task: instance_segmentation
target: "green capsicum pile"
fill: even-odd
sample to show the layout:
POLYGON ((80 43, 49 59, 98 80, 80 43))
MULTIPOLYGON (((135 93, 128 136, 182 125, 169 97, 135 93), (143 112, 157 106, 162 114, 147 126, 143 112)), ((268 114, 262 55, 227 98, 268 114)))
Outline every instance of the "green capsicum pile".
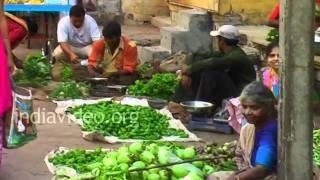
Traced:
POLYGON ((176 75, 171 73, 157 73, 159 74, 154 74, 150 80, 137 80, 134 85, 129 86, 128 88, 128 92, 130 95, 141 96, 146 96, 158 98, 168 100, 170 100, 173 95, 174 94, 179 81, 176 75))
POLYGON ((104 152, 99 148, 92 152, 87 152, 81 149, 75 149, 68 152, 61 152, 49 158, 49 162, 53 163, 56 166, 67 166, 75 169, 79 175, 72 177, 67 177, 62 174, 57 175, 59 179, 85 179, 108 180, 158 180, 174 180, 186 178, 194 180, 200 180, 204 179, 211 173, 215 172, 215 169, 206 162, 202 161, 198 161, 159 168, 155 168, 143 171, 129 172, 129 170, 139 168, 150 167, 155 165, 172 163, 178 161, 197 158, 199 156, 193 146, 187 147, 173 143, 139 142, 127 146, 123 146, 116 150, 104 152))
POLYGON ((114 136, 118 137, 122 139, 132 139, 153 140, 157 140, 164 136, 177 136, 182 138, 186 138, 189 136, 184 131, 179 129, 169 128, 169 117, 159 113, 155 110, 149 107, 137 106, 124 105, 110 101, 104 101, 94 104, 86 104, 74 107, 68 109, 68 111, 74 115, 78 119, 80 119, 84 122, 82 127, 84 131, 97 132, 105 136, 114 136))

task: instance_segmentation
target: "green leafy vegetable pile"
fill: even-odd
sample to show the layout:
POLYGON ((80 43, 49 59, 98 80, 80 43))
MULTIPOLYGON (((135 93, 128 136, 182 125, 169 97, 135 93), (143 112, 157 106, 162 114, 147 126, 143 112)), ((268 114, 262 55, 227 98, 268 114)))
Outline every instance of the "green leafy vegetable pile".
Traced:
POLYGON ((267 35, 266 40, 271 42, 272 41, 279 38, 279 30, 277 29, 273 29, 269 31, 267 35))
POLYGON ((316 165, 317 164, 319 167, 320 165, 320 129, 316 130, 314 130, 313 133, 313 159, 316 165))
POLYGON ((128 91, 129 95, 142 96, 146 96, 158 98, 168 100, 170 100, 174 93, 179 82, 179 81, 176 75, 171 73, 165 73, 161 74, 154 74, 150 80, 137 80, 134 85, 129 86, 128 91))
POLYGON ((199 157, 194 147, 193 146, 187 147, 168 143, 164 144, 152 142, 137 142, 127 146, 123 146, 116 150, 110 151, 103 153, 95 153, 101 151, 98 147, 94 152, 89 153, 80 149, 75 149, 65 153, 66 152, 56 154, 48 160, 56 166, 67 166, 75 169, 77 172, 82 174, 67 178, 66 176, 58 175, 58 178, 73 179, 85 179, 108 180, 176 180, 186 178, 194 180, 202 180, 215 171, 215 169, 206 162, 202 161, 197 161, 190 163, 179 164, 161 168, 157 168, 141 171, 130 172, 130 170, 140 168, 150 167, 161 164, 166 164, 182 160, 193 159, 199 157))
POLYGON ((65 64, 62 70, 61 75, 63 81, 68 81, 72 80, 73 76, 73 70, 71 65, 69 64, 65 64))
POLYGON ((41 86, 46 85, 48 81, 52 79, 51 72, 52 67, 47 58, 40 54, 38 55, 28 55, 24 61, 23 64, 23 70, 16 73, 13 78, 14 80, 17 84, 32 85, 37 85, 41 86))
POLYGON ((74 107, 69 109, 72 114, 74 114, 77 119, 81 119, 83 122, 83 130, 93 132, 97 132, 105 136, 114 136, 118 137, 122 139, 133 139, 152 140, 156 140, 161 139, 162 136, 178 136, 184 138, 189 136, 182 130, 177 129, 169 128, 169 117, 166 116, 159 113, 155 110, 149 107, 137 106, 124 105, 110 101, 103 101, 96 104, 86 104, 74 107))
POLYGON ((49 95, 50 98, 55 99, 64 99, 69 98, 74 99, 88 96, 88 87, 87 85, 83 83, 70 82, 66 82, 58 85, 49 95))

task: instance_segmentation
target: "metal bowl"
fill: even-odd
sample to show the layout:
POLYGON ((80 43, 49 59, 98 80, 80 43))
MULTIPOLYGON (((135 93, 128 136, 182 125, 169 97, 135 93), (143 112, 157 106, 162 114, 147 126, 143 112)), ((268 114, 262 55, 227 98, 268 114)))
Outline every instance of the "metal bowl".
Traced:
POLYGON ((168 103, 168 101, 163 99, 155 98, 148 98, 147 101, 148 99, 148 104, 153 108, 157 109, 161 109, 165 107, 168 103))
POLYGON ((210 112, 212 109, 214 105, 212 103, 201 101, 184 101, 186 102, 181 102, 180 104, 187 112, 192 113, 210 113, 210 112))

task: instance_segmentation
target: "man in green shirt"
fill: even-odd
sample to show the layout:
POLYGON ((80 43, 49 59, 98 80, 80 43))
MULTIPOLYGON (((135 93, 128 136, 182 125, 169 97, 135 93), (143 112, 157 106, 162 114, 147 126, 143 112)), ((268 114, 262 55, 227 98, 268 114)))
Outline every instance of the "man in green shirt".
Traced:
POLYGON ((239 38, 240 34, 237 28, 231 25, 225 25, 220 27, 218 31, 211 31, 210 35, 216 37, 218 42, 219 52, 214 52, 208 55, 205 55, 197 53, 190 55, 186 60, 186 65, 182 70, 182 77, 180 85, 178 86, 176 94, 173 101, 178 102, 189 100, 199 100, 214 103, 216 107, 221 105, 222 100, 228 98, 238 96, 243 87, 255 79, 255 71, 252 63, 248 58, 244 51, 238 46, 239 38), (200 60, 197 60, 199 56, 200 55, 200 60))

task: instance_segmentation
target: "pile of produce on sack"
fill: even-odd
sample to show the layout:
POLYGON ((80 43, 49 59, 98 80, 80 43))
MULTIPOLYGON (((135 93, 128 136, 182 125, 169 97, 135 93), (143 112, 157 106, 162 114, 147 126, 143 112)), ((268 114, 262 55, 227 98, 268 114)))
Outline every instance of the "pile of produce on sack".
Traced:
POLYGON ((314 130, 313 133, 313 157, 314 163, 318 166, 320 166, 320 129, 316 130, 314 130))
POLYGON ((23 70, 19 70, 13 77, 14 81, 18 84, 27 85, 33 85, 40 86, 47 85, 48 81, 50 81, 52 78, 51 72, 52 66, 49 61, 46 57, 40 54, 38 55, 28 55, 24 61, 23 62, 23 70))
POLYGON ((159 74, 154 74, 150 80, 139 80, 135 81, 135 84, 128 87, 128 93, 129 95, 140 96, 145 96, 163 99, 168 100, 172 99, 171 98, 174 94, 177 86, 179 82, 179 80, 176 74, 170 73, 157 73, 159 74))
POLYGON ((279 30, 277 29, 271 29, 268 33, 266 37, 266 40, 271 42, 279 38, 279 30))
POLYGON ((73 73, 74 73, 71 65, 69 64, 64 64, 64 66, 61 72, 61 76, 63 81, 71 81, 73 77, 73 73))
POLYGON ((76 99, 86 97, 90 96, 89 95, 89 86, 84 83, 79 83, 72 81, 70 82, 65 82, 60 84, 56 87, 53 90, 49 95, 49 98, 52 99, 59 100, 72 99, 76 99))
MULTIPOLYGON (((159 111, 147 106, 135 105, 122 104, 116 101, 99 101, 98 103, 77 105, 69 107, 66 111, 71 115, 70 119, 75 119, 75 123, 78 121, 82 128, 85 137, 91 138, 90 134, 85 136, 86 133, 97 134, 103 137, 118 138, 114 141, 121 142, 130 142, 142 140, 163 140, 174 141, 178 140, 185 141, 198 141, 199 139, 193 134, 187 130, 179 120, 175 120, 172 116, 169 116, 170 112, 164 113, 167 111, 159 111)), ((112 143, 112 140, 98 139, 112 143)))
POLYGON ((55 179, 59 180, 64 179, 78 179, 115 180, 164 180, 188 178, 194 180, 200 180, 204 179, 209 175, 214 172, 222 170, 235 170, 234 167, 222 167, 219 169, 212 165, 216 164, 211 161, 201 161, 205 157, 215 159, 220 159, 212 154, 203 154, 197 153, 196 148, 192 146, 188 147, 185 147, 179 144, 164 142, 137 142, 130 145, 121 147, 115 150, 106 150, 99 148, 92 151, 81 149, 71 149, 71 150, 60 148, 58 150, 50 152, 46 157, 45 161, 51 173, 56 174, 55 179))

